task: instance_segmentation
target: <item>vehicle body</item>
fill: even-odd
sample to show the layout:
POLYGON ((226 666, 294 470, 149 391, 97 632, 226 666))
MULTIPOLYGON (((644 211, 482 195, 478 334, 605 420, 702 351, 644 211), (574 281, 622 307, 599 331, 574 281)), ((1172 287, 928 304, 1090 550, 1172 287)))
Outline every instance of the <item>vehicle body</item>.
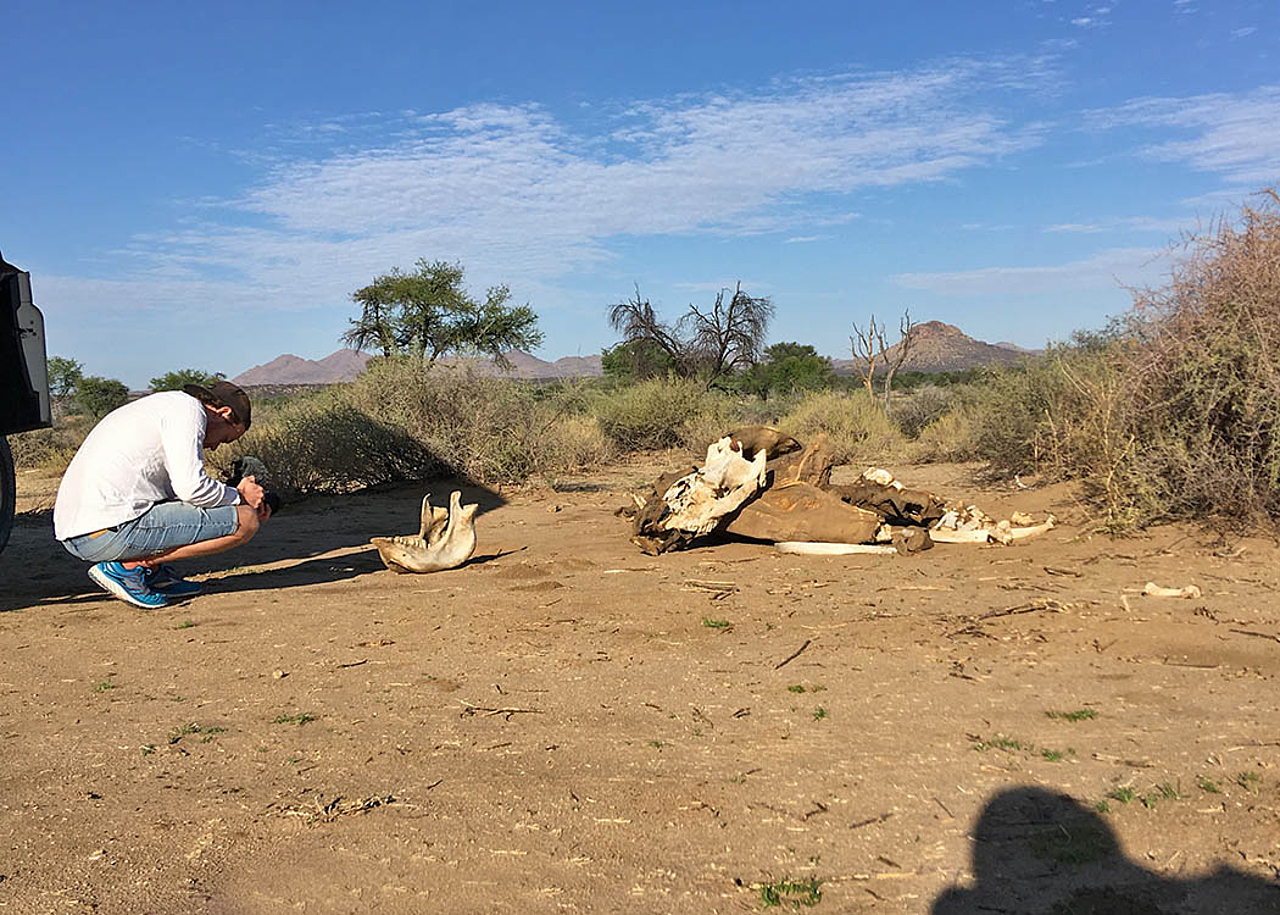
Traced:
POLYGON ((4 260, 0 254, 0 551, 7 544, 12 527, 16 501, 16 484, 13 462, 6 435, 52 426, 51 404, 47 372, 43 315, 32 301, 29 274, 4 260))

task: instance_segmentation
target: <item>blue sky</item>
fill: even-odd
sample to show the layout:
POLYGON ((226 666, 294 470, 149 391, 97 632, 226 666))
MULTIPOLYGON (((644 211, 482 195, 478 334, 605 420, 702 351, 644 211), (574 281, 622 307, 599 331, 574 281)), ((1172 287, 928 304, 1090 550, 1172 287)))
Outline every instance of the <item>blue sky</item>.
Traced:
POLYGON ((33 292, 46 317, 49 350, 137 388, 167 370, 191 366, 232 375, 285 352, 316 359, 332 352, 355 309, 349 294, 392 266, 409 267, 420 257, 462 262, 474 291, 502 282, 539 313, 546 359, 597 352, 616 341, 604 313, 636 288, 670 319, 738 281, 778 307, 770 341, 795 340, 846 358, 851 323, 901 315, 952 322, 976 338, 1038 347, 1128 308, 1126 286, 1159 285, 1168 272, 1168 245, 1280 179, 1280 3, 1165 0, 858 3, 854 2, 574 3, 65 3, 10 0, 0 108, 9 131, 1 150, 0 252, 33 275, 33 292))

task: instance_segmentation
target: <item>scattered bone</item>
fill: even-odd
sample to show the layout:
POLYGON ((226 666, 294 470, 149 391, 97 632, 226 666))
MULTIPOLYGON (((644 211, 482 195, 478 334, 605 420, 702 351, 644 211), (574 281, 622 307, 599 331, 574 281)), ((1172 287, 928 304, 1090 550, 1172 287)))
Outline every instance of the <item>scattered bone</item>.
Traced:
POLYGON ((1034 517, 1025 512, 1020 511, 1016 511, 1011 514, 1009 521, 1014 525, 1022 527, 1031 526, 1035 524, 1034 517))
POLYGON ((477 504, 461 506, 461 491, 453 491, 450 497, 449 510, 431 507, 429 494, 423 498, 418 536, 375 537, 370 541, 377 549, 384 563, 391 571, 422 573, 456 568, 464 563, 474 554, 476 543, 474 516, 478 508, 477 504))
POLYGON ((1201 588, 1193 584, 1180 588, 1163 587, 1149 581, 1141 592, 1146 596, 1169 598, 1198 599, 1202 596, 1201 588))
POLYGON ((877 544, 789 541, 780 541, 775 544, 779 552, 783 553, 805 555, 844 555, 859 554, 882 555, 894 555, 899 551, 893 545, 877 544))

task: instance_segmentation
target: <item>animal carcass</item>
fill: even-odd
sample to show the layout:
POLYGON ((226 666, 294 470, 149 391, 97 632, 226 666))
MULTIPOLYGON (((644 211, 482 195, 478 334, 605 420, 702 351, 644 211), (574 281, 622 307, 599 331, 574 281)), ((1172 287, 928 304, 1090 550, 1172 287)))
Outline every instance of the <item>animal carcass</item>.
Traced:
POLYGON ((476 545, 474 518, 478 504, 461 505, 461 491, 455 491, 451 493, 449 510, 430 506, 430 494, 423 497, 419 532, 417 536, 374 537, 370 541, 377 549, 385 565, 393 571, 420 573, 451 569, 463 564, 473 555, 476 545))

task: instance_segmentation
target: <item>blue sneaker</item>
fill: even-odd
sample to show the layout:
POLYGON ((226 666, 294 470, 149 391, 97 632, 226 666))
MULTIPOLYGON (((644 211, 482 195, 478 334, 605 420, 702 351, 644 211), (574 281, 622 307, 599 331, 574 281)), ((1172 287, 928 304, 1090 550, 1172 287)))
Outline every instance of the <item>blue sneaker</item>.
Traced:
POLYGON ((102 588, 123 601, 144 609, 162 608, 168 605, 168 600, 164 595, 148 587, 143 568, 125 569, 119 561, 98 562, 88 570, 89 577, 102 588))
POLYGON ((203 588, 200 583, 186 580, 179 576, 174 568, 166 564, 161 564, 152 569, 144 569, 145 582, 148 587, 155 591, 161 592, 166 596, 172 598, 193 596, 202 592, 203 588))

